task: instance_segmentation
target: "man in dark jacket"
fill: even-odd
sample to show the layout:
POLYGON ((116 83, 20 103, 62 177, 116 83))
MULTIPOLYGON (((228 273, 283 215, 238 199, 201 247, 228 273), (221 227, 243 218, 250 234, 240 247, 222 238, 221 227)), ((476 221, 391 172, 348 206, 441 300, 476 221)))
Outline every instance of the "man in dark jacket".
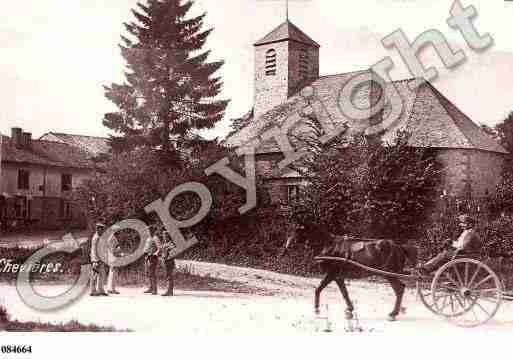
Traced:
POLYGON ((454 241, 448 240, 446 244, 447 248, 419 268, 421 274, 427 274, 435 271, 443 265, 454 259, 458 255, 472 255, 478 253, 481 249, 481 244, 478 235, 474 228, 475 222, 473 218, 467 215, 461 215, 458 217, 459 221, 459 225, 462 229, 462 232, 458 238, 454 241))
POLYGON ((164 266, 166 270, 166 277, 168 282, 168 286, 167 291, 162 296, 173 296, 174 282, 175 258, 171 256, 171 252, 176 246, 176 245, 167 231, 163 231, 162 235, 161 258, 163 262, 164 266))
POLYGON ((157 273, 158 259, 161 247, 161 243, 159 237, 159 231, 156 224, 150 227, 150 237, 146 240, 144 252, 145 252, 145 262, 146 272, 149 278, 149 288, 143 293, 149 293, 153 295, 157 295, 157 273))

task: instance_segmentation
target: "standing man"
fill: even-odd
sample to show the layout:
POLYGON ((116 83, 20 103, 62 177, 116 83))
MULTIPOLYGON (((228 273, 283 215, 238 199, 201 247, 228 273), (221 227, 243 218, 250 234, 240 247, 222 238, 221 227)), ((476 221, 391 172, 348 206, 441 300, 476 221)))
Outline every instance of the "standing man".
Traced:
POLYGON ((118 238, 113 234, 108 240, 108 258, 109 272, 107 280, 107 292, 110 294, 120 294, 116 289, 118 273, 118 267, 113 266, 113 264, 121 254, 121 247, 118 238))
POLYGON ((161 250, 161 258, 163 262, 164 266, 166 270, 166 276, 168 283, 168 287, 167 291, 162 296, 173 296, 174 286, 174 279, 175 261, 174 257, 170 257, 170 253, 176 246, 176 245, 167 231, 163 230, 163 242, 161 250))
POLYGON ((90 255, 90 259, 92 266, 91 289, 91 296, 107 296, 104 289, 104 284, 106 275, 105 270, 106 270, 105 265, 101 260, 99 255, 100 239, 106 228, 105 224, 101 223, 97 223, 95 227, 95 232, 91 240, 90 255))
POLYGON ((149 289, 143 293, 150 293, 153 295, 157 295, 157 275, 158 257, 160 252, 161 244, 158 235, 158 229, 156 225, 150 226, 150 237, 146 239, 145 248, 145 260, 146 272, 149 279, 150 284, 149 289))

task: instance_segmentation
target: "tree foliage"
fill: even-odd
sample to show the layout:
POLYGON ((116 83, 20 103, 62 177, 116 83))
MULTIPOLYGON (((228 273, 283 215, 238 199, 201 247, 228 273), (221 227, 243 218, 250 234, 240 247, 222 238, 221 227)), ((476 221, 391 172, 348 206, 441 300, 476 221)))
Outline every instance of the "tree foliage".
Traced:
POLYGON ((399 133, 396 142, 388 146, 375 139, 356 137, 348 141, 343 141, 323 151, 316 152, 307 164, 307 173, 312 182, 306 190, 303 201, 295 208, 299 220, 309 220, 323 225, 333 233, 348 233, 361 236, 403 238, 416 235, 420 229, 419 224, 425 220, 435 204, 440 181, 440 168, 434 157, 427 150, 412 148, 407 145, 408 136, 404 133, 399 133))
POLYGON ((160 149, 165 156, 177 157, 175 152, 179 152, 195 130, 209 129, 222 119, 228 102, 217 99, 222 87, 221 78, 214 75, 224 65, 222 61, 208 62, 210 51, 202 50, 212 29, 203 30, 205 14, 190 18, 188 14, 194 1, 172 0, 148 0, 146 4, 138 3, 137 8, 132 11, 135 21, 125 24, 129 37, 122 36, 121 53, 126 63, 126 81, 121 84, 114 83, 105 87, 105 96, 118 107, 118 111, 106 114, 103 123, 121 136, 110 138, 114 150, 129 150, 142 145, 155 149, 160 149))
MULTIPOLYGON (((238 208, 244 204, 244 191, 219 176, 206 176, 203 170, 225 156, 230 156, 230 153, 215 141, 202 141, 191 151, 186 165, 179 168, 166 166, 162 166, 158 152, 145 147, 119 153, 114 153, 110 160, 102 164, 102 170, 98 171, 80 187, 75 190, 74 196, 80 207, 86 209, 86 214, 91 223, 100 220, 112 223, 125 219, 133 218, 140 219, 150 222, 154 222, 158 219, 149 217, 144 208, 156 200, 165 198, 172 190, 183 183, 192 182, 199 182, 208 187, 212 194, 214 202, 213 208, 204 222, 218 220, 235 215, 238 208)), ((189 218, 198 212, 200 204, 199 197, 191 192, 177 196, 173 201, 170 210, 172 215, 178 219, 189 218)))
POLYGON ((506 156, 503 166, 503 173, 502 180, 499 184, 496 193, 495 200, 496 212, 502 212, 513 213, 513 112, 511 112, 504 121, 497 124, 495 128, 499 142, 511 153, 506 156))
POLYGON ((505 120, 499 123, 495 126, 495 130, 497 134, 497 137, 499 141, 508 151, 513 153, 513 112, 511 112, 506 118, 505 120))
POLYGON ((240 118, 232 119, 231 122, 232 131, 229 133, 227 137, 229 137, 241 130, 244 127, 250 123, 254 116, 254 110, 252 109, 240 118))

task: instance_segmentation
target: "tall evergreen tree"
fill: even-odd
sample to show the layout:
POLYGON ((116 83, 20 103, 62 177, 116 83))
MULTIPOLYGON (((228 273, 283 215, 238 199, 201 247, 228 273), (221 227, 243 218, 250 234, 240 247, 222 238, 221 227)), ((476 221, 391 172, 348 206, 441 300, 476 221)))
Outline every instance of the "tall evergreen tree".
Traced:
POLYGON ((176 156, 193 136, 194 130, 213 128, 216 123, 223 118, 228 101, 217 99, 222 87, 221 78, 214 75, 223 65, 222 61, 208 62, 210 51, 202 50, 212 29, 202 30, 205 13, 196 17, 186 16, 195 2, 179 0, 147 0, 146 4, 138 3, 136 9, 132 11, 136 21, 124 24, 130 36, 122 36, 121 53, 126 63, 125 80, 124 84, 113 84, 105 87, 106 97, 118 107, 118 111, 106 114, 103 122, 105 126, 115 131, 120 137, 111 137, 111 144, 116 151, 128 150, 141 145, 161 150, 166 156, 176 156))
POLYGON ((498 136, 497 136, 500 142, 508 151, 513 152, 513 112, 510 112, 508 116, 501 122, 496 125, 495 128, 498 136))

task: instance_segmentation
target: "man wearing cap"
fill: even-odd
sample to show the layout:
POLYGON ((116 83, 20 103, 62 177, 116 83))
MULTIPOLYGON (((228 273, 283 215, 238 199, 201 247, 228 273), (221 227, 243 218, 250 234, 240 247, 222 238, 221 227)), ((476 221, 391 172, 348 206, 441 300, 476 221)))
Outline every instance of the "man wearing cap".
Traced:
POLYGON ((148 290, 143 293, 150 293, 153 295, 157 295, 157 278, 156 274, 157 270, 159 253, 160 253, 161 244, 158 235, 158 229, 156 225, 150 226, 150 237, 147 238, 144 251, 145 255, 145 261, 146 271, 149 278, 150 285, 148 290))
POLYGON ((107 296, 104 289, 104 284, 106 275, 105 270, 105 264, 101 260, 99 255, 100 239, 106 229, 106 225, 102 223, 97 223, 95 227, 96 229, 94 234, 91 240, 90 255, 90 261, 92 265, 91 290, 91 296, 107 296))
POLYGON ((454 241, 448 239, 446 244, 447 248, 423 265, 419 267, 420 274, 427 274, 436 270, 448 262, 454 259, 458 255, 471 255, 480 251, 480 246, 481 244, 478 236, 474 228, 475 222, 473 218, 467 215, 460 215, 458 218, 460 227, 462 228, 462 232, 458 238, 454 241))

